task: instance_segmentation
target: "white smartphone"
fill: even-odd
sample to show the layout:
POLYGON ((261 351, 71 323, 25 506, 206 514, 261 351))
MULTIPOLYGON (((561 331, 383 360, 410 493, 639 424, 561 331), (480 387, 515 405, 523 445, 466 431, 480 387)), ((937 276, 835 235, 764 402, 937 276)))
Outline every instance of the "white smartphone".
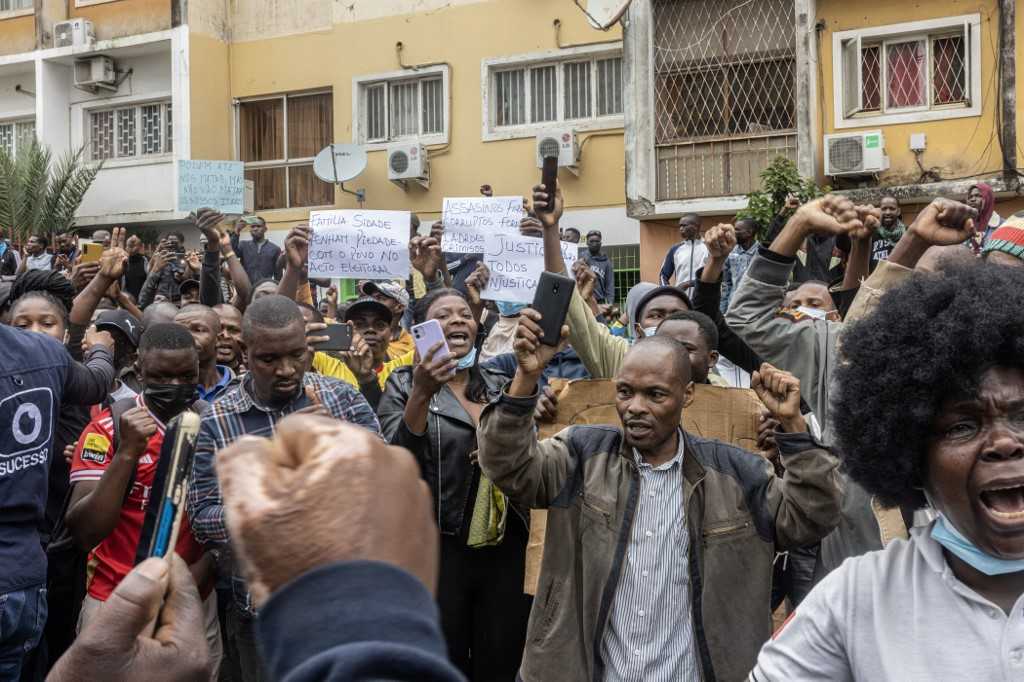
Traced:
POLYGON ((439 343, 442 343, 441 347, 437 352, 434 357, 436 359, 450 354, 440 323, 436 320, 428 320, 425 322, 414 326, 410 329, 414 339, 414 344, 420 359, 422 360, 426 358, 432 348, 439 343))

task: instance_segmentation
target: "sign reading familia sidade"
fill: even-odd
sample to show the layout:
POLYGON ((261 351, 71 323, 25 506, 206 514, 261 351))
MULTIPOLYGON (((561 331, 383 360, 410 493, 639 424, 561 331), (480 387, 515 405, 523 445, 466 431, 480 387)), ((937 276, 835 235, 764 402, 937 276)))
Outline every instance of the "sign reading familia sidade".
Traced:
POLYGON ((378 279, 407 279, 410 273, 409 244, 411 213, 404 211, 357 210, 311 211, 309 222, 311 230, 308 263, 309 277, 326 278, 378 279))

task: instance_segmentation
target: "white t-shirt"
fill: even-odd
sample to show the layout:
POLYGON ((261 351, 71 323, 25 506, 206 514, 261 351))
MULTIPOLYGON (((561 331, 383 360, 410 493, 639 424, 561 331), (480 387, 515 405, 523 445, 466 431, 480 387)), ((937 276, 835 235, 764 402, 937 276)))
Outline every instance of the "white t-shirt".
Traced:
POLYGON ((931 538, 932 524, 912 529, 910 541, 896 540, 885 549, 847 560, 813 589, 775 639, 764 645, 749 679, 756 682, 785 680, 860 681, 999 681, 1024 680, 1024 596, 1016 601, 1010 615, 960 582, 946 563, 941 546, 931 538))
POLYGON ((709 252, 703 241, 698 239, 682 242, 677 246, 673 257, 674 265, 674 282, 676 286, 696 280, 698 270, 704 266, 709 256, 709 252))

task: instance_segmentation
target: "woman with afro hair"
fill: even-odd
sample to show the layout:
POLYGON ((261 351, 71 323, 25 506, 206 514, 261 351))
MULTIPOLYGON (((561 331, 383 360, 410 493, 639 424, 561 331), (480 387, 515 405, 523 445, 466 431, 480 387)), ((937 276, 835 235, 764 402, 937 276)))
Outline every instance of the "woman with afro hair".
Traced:
POLYGON ((885 506, 930 506, 938 517, 882 550, 848 560, 814 589, 789 622, 761 652, 750 680, 1024 680, 1024 295, 1024 270, 979 262, 913 278, 881 299, 876 312, 848 329, 842 338, 834 408, 837 448, 849 475, 885 506))

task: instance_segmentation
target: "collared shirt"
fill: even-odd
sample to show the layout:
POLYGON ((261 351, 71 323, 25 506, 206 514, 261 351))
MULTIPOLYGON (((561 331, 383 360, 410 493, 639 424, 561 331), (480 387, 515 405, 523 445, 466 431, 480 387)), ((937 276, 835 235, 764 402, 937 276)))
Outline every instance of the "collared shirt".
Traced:
POLYGON ((720 308, 723 313, 727 310, 732 293, 738 286, 752 259, 757 254, 758 242, 753 240, 749 248, 745 250, 738 243, 727 258, 724 268, 723 277, 723 289, 721 299, 720 308))
POLYGON ((212 402, 225 393, 235 380, 235 373, 228 367, 224 365, 217 365, 217 367, 220 377, 217 383, 208 390, 201 385, 198 386, 198 394, 201 399, 208 402, 212 402))
POLYGON ((606 669, 606 680, 611 682, 641 680, 645 682, 700 682, 700 668, 692 619, 688 565, 689 539, 684 507, 684 480, 683 476, 684 438, 680 431, 678 452, 672 460, 656 468, 645 462, 637 451, 632 451, 640 473, 639 499, 626 557, 602 646, 602 656, 606 669))
POLYGON ((1024 596, 1017 599, 1009 615, 957 579, 945 559, 941 545, 931 537, 932 524, 910 530, 910 540, 895 540, 883 550, 849 559, 817 585, 796 611, 794 618, 762 649, 750 680, 955 680, 1018 681, 1024 679, 1024 596))
MULTIPOLYGON (((188 512, 195 538, 206 545, 223 545, 230 540, 225 520, 223 501, 214 466, 215 453, 246 435, 270 437, 275 433, 276 423, 289 414, 310 405, 304 389, 290 404, 278 409, 260 404, 253 393, 251 377, 247 375, 241 382, 203 411, 188 493, 188 512)), ((344 382, 307 372, 303 379, 303 388, 312 387, 323 406, 333 417, 380 434, 380 425, 371 407, 358 391, 344 382)), ((237 573, 231 577, 236 604, 245 612, 253 613, 251 598, 243 577, 237 573)))
POLYGON ((666 256, 660 276, 661 285, 667 285, 674 274, 676 287, 690 287, 697 277, 697 271, 704 266, 709 256, 709 251, 701 239, 682 241, 673 246, 666 256))

